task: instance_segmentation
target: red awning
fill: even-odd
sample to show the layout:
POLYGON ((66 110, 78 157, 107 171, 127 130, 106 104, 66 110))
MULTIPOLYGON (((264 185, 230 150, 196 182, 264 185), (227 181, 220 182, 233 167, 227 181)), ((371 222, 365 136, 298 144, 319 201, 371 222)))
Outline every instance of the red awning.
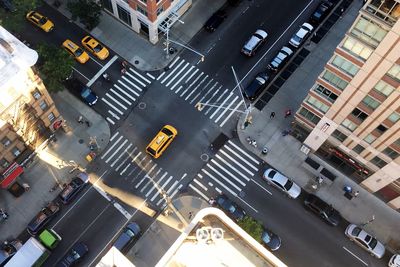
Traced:
POLYGON ((0 184, 3 189, 7 189, 14 181, 19 175, 23 173, 24 170, 23 169, 20 165, 15 162, 11 165, 11 166, 4 171, 2 175, 3 176, 1 181, 0 184))

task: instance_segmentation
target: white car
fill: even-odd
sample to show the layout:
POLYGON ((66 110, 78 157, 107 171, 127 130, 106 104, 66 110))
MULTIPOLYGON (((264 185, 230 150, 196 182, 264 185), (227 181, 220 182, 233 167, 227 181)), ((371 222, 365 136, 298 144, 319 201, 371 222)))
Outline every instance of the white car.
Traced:
POLYGON ((303 43, 306 38, 313 30, 314 29, 313 26, 308 23, 304 23, 301 27, 292 37, 289 42, 293 47, 297 48, 303 43))
POLYGON ((289 58, 293 53, 293 50, 288 47, 284 46, 270 63, 269 62, 268 68, 276 72, 277 71, 283 67, 283 66, 289 58))
POLYGON ((398 254, 396 254, 392 256, 388 264, 389 267, 400 267, 400 255, 398 254))
POLYGON ((295 199, 299 196, 301 192, 301 188, 296 184, 292 181, 275 170, 271 168, 265 171, 263 177, 266 181, 267 183, 276 187, 285 193, 291 198, 295 199))
POLYGON ((385 252, 385 247, 375 238, 370 235, 365 231, 358 226, 354 224, 351 224, 346 228, 345 233, 350 239, 350 240, 355 242, 361 247, 366 250, 373 256, 377 258, 382 258, 385 252))
POLYGON ((266 39, 268 35, 264 30, 258 29, 247 41, 243 47, 241 51, 244 54, 248 56, 253 56, 258 48, 266 39))

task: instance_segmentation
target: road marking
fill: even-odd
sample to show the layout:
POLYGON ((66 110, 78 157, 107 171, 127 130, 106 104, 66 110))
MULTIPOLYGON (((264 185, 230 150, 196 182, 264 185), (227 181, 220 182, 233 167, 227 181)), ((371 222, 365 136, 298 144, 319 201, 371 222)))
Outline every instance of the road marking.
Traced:
MULTIPOLYGON (((132 68, 130 68, 130 72, 131 71, 138 76, 143 80, 149 84, 151 84, 151 81, 149 80, 145 77, 139 73, 137 72, 132 68)), ((154 80, 154 77, 150 75, 149 77, 152 77, 154 80)), ((145 84, 144 86, 146 86, 145 84)))
POLYGON ((169 71, 171 71, 168 76, 164 78, 161 82, 163 84, 170 76, 174 74, 176 70, 179 70, 177 69, 181 66, 180 65, 184 64, 184 61, 181 61, 176 68, 175 68, 171 70, 169 71))
POLYGON ((212 179, 217 183, 219 184, 229 192, 233 195, 236 196, 237 196, 237 194, 226 186, 212 175, 207 172, 207 171, 203 169, 201 170, 205 173, 212 179))
MULTIPOLYGON (((190 66, 189 65, 188 61, 172 79, 168 80, 170 81, 166 84, 166 87, 169 87, 172 82, 188 67, 186 66, 190 66)), ((171 89, 172 91, 172 88, 171 89)))
POLYGON ((230 102, 229 105, 225 107, 223 111, 219 116, 219 117, 216 118, 214 122, 217 123, 218 123, 218 122, 222 117, 227 112, 231 109, 230 108, 239 97, 237 96, 233 99, 234 100, 230 102))
POLYGON ((205 186, 195 178, 194 179, 193 181, 201 187, 204 191, 208 191, 207 187, 205 186))
POLYGON ((196 68, 196 70, 190 75, 192 76, 189 76, 185 82, 186 83, 188 83, 192 78, 192 77, 200 70, 196 68))
POLYGON ((117 100, 112 96, 108 93, 106 93, 106 97, 107 96, 111 99, 117 104, 124 109, 127 110, 127 107, 121 103, 121 102, 117 100))
MULTIPOLYGON (((142 90, 142 88, 137 85, 124 76, 120 77, 127 82, 141 92, 142 90)), ((125 87, 128 87, 125 85, 124 83, 125 87)))
POLYGON ((235 163, 236 163, 236 165, 240 167, 245 171, 252 176, 254 176, 254 173, 249 170, 246 168, 235 159, 229 155, 223 150, 220 150, 220 153, 223 154, 228 158, 235 163))
POLYGON ((189 184, 189 187, 202 197, 207 201, 209 200, 209 198, 199 190, 191 184, 189 184))
POLYGON ((181 76, 181 78, 169 89, 173 90, 186 76, 186 75, 190 73, 190 72, 194 67, 193 65, 185 74, 181 76))
MULTIPOLYGON (((131 142, 126 149, 125 147, 125 151, 119 155, 115 161, 109 166, 114 167, 115 164, 120 160, 123 155, 124 157, 124 155, 127 151, 133 144, 131 142)), ((125 144, 124 142, 123 146, 125 144)), ((127 139, 126 141, 128 141, 127 139)), ((117 169, 116 171, 118 171, 117 169)))
POLYGON ((118 109, 107 100, 103 97, 102 100, 103 101, 111 107, 121 115, 123 115, 123 112, 118 109))
POLYGON ((113 122, 109 117, 106 117, 106 120, 113 125, 115 124, 114 120, 113 122))
MULTIPOLYGON (((224 167, 217 162, 216 160, 212 159, 211 158, 211 162, 212 162, 216 165, 226 173, 229 175, 239 183, 243 186, 247 185, 239 179, 235 177, 235 175, 230 172, 224 167)), ((231 165, 227 165, 230 167, 231 167, 231 165)))
MULTIPOLYGON (((220 95, 219 96, 216 101, 213 102, 215 103, 219 103, 220 100, 225 94, 226 93, 228 92, 228 89, 224 89, 226 90, 220 95)), ((212 109, 213 109, 212 105, 211 107, 209 107, 205 113, 207 115, 211 110, 212 109)))
MULTIPOLYGON (((190 104, 192 104, 197 98, 198 97, 205 91, 206 91, 206 94, 210 92, 209 91, 212 89, 207 89, 207 88, 213 81, 212 77, 207 83, 207 84, 203 86, 199 92, 198 92, 196 96, 195 96, 191 99, 190 104)), ((200 100, 196 102, 201 102, 200 100)))
POLYGON ((347 251, 347 252, 353 256, 365 265, 368 266, 368 264, 359 257, 352 252, 350 250, 343 246, 342 248, 347 251))
POLYGON ((120 136, 116 142, 102 155, 101 159, 104 159, 107 155, 118 143, 123 137, 124 136, 120 136))
MULTIPOLYGON (((118 84, 119 83, 122 85, 132 93, 136 95, 136 96, 140 96, 138 92, 137 94, 137 92, 133 90, 122 82, 123 81, 118 80, 118 84)), ((116 84, 114 84, 115 87, 122 91, 124 91, 123 89, 116 84)))
MULTIPOLYGON (((244 150, 237 145, 233 142, 230 140, 228 140, 228 143, 235 147, 236 149, 240 151, 251 160, 258 165, 261 163, 253 157, 244 150)), ((255 169, 257 170, 256 166, 255 169)))
POLYGON ((114 84, 114 87, 118 89, 117 90, 124 94, 125 95, 129 98, 134 101, 137 99, 135 98, 130 95, 125 91, 121 89, 118 85, 114 84))
POLYGON ((125 153, 129 154, 127 155, 129 156, 125 158, 122 162, 115 170, 118 171, 119 171, 119 170, 122 166, 123 165, 124 165, 127 160, 131 158, 132 154, 137 150, 137 147, 133 147, 135 148, 130 152, 129 153, 128 149, 125 149, 125 153))
MULTIPOLYGON (((157 196, 158 195, 160 194, 160 196, 165 187, 170 181, 173 177, 174 176, 170 176, 164 184, 159 188, 156 189, 158 189, 157 191, 150 200, 151 202, 154 201, 154 200, 157 196)), ((160 183, 162 181, 160 180, 156 183, 160 183)))
POLYGON ((251 168, 255 171, 258 171, 258 168, 257 167, 252 165, 249 161, 245 160, 240 154, 236 153, 233 149, 228 146, 224 146, 224 149, 226 149, 233 153, 235 156, 239 158, 251 168))
POLYGON ((250 181, 250 178, 249 178, 244 174, 240 172, 237 168, 230 164, 218 154, 216 154, 216 157, 221 161, 232 169, 238 174, 243 177, 246 181, 250 181))
POLYGON ((110 142, 113 141, 115 137, 119 135, 119 132, 117 132, 110 138, 110 142))
POLYGON ((105 160, 105 163, 108 163, 119 151, 128 141, 126 138, 123 143, 116 149, 112 155, 105 160))
POLYGON ((225 98, 225 99, 222 103, 210 117, 210 119, 214 119, 213 118, 225 104, 226 102, 233 94, 234 93, 230 92, 229 96, 225 98))
POLYGON ((168 67, 171 69, 176 63, 180 58, 179 55, 168 67))
POLYGON ((184 97, 182 96, 185 95, 188 90, 195 84, 193 83, 196 83, 199 78, 200 80, 200 77, 204 75, 204 72, 201 72, 191 84, 180 94, 180 97, 184 97))
POLYGON ((230 119, 232 115, 236 113, 239 107, 244 103, 243 100, 240 100, 240 101, 234 109, 233 110, 232 109, 230 113, 220 125, 220 127, 223 127, 226 122, 230 119))
POLYGON ((128 72, 126 72, 126 75, 130 76, 131 78, 144 87, 146 87, 146 84, 141 81, 134 76, 128 72))
POLYGON ((255 183, 257 185, 262 189, 271 195, 272 195, 272 192, 271 192, 264 187, 260 184, 254 180, 252 178, 251 181, 255 183))
MULTIPOLYGON (((148 179, 148 181, 145 185, 140 191, 141 192, 143 192, 149 184, 153 182, 155 177, 161 172, 162 168, 159 169, 156 173, 157 174, 152 175, 151 172, 156 168, 157 164, 155 164, 149 169, 151 170, 147 171, 144 177, 148 179)), ((150 162, 147 162, 144 168, 141 169, 144 170, 145 170, 147 166, 151 163, 152 163, 152 161, 148 161, 150 162)), ((146 157, 142 158, 145 159, 146 157)), ((136 188, 138 188, 137 186, 136 188)))
POLYGON ((200 87, 205 81, 208 77, 210 75, 206 75, 200 82, 192 91, 191 89, 191 92, 186 96, 185 101, 187 101, 192 94, 199 88, 200 88, 200 87))
POLYGON ((252 209, 257 213, 258 213, 258 210, 257 210, 245 201, 240 197, 238 195, 238 199, 239 199, 248 206, 252 209))
POLYGON ((118 120, 121 118, 118 116, 110 110, 108 110, 108 113, 110 113, 110 115, 114 118, 118 120))
POLYGON ((122 100, 129 105, 132 105, 132 103, 125 99, 126 98, 122 96, 113 89, 111 87, 110 91, 114 93, 116 95, 122 100))
MULTIPOLYGON (((109 68, 118 58, 117 54, 116 56, 115 54, 114 56, 111 60, 107 62, 107 64, 102 67, 95 75, 91 80, 87 79, 90 81, 86 84, 89 88, 105 71, 105 70, 109 68)), ((94 60, 97 63, 101 66, 103 66, 100 64, 94 60)))
POLYGON ((212 164, 207 164, 207 167, 214 171, 217 174, 228 183, 239 191, 241 191, 241 188, 234 183, 229 179, 222 174, 222 173, 217 170, 212 166, 210 165, 212 164))
POLYGON ((83 74, 84 73, 79 72, 76 68, 72 67, 73 70, 78 73, 87 80, 89 81, 90 79, 83 74))
POLYGON ((154 80, 156 78, 154 76, 149 73, 146 73, 146 75, 150 77, 150 78, 154 80))

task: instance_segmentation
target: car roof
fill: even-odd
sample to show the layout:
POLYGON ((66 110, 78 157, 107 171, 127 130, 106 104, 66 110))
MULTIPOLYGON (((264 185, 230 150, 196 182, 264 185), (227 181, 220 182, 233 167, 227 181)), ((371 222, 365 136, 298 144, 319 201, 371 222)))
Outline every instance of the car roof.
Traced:
POLYGON ((288 178, 282 175, 282 174, 275 170, 271 168, 272 169, 269 169, 265 172, 269 171, 273 171, 272 170, 276 172, 276 173, 273 177, 272 179, 278 182, 283 185, 287 182, 288 178))
POLYGON ((265 39, 268 35, 267 32, 263 31, 265 30, 257 29, 259 30, 256 30, 255 34, 257 34, 261 36, 265 39))
POLYGON ((313 30, 313 26, 311 24, 307 23, 303 23, 302 28, 306 28, 307 30, 312 31, 313 30))
POLYGON ((291 55, 293 52, 293 50, 285 46, 283 46, 280 51, 284 51, 286 54, 291 55))

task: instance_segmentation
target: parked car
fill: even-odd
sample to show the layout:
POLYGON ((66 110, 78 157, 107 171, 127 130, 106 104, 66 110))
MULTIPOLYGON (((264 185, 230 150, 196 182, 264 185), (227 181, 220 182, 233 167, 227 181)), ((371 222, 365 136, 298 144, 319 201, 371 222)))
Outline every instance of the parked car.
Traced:
POLYGON ((88 54, 81 48, 78 45, 71 41, 71 40, 68 39, 64 41, 62 45, 65 50, 74 57, 75 60, 82 64, 86 63, 89 59, 90 58, 88 54))
POLYGON ((120 235, 117 239, 114 244, 114 247, 123 252, 126 250, 131 243, 138 239, 141 233, 141 230, 138 224, 134 222, 130 222, 124 229, 120 235))
POLYGON ((400 267, 400 255, 398 254, 394 254, 396 255, 393 255, 389 261, 388 266, 391 267, 400 267))
POLYGON ((385 252, 385 247, 375 238, 370 235, 365 231, 358 226, 354 224, 350 224, 346 229, 345 232, 346 236, 347 236, 358 245, 367 251, 373 256, 378 258, 382 258, 385 252))
POLYGON ((281 49, 271 62, 269 63, 268 68, 269 69, 276 72, 282 68, 286 62, 290 57, 293 54, 293 50, 288 47, 285 46, 281 48, 281 49))
POLYGON ((54 29, 54 25, 53 22, 46 17, 37 12, 33 11, 31 11, 27 13, 26 18, 29 21, 33 24, 41 29, 46 32, 49 32, 53 30, 54 29))
POLYGON ((101 60, 104 60, 109 56, 109 52, 107 48, 106 48, 95 39, 93 37, 89 36, 85 36, 82 40, 81 42, 85 49, 86 49, 96 56, 98 58, 101 60))
POLYGON ((264 228, 264 230, 262 234, 262 244, 266 247, 270 249, 271 251, 275 251, 279 249, 281 245, 281 238, 277 235, 268 229, 264 228))
POLYGON ((21 241, 17 240, 12 240, 14 241, 7 241, 3 242, 0 246, 0 266, 5 266, 5 265, 23 245, 21 241))
POLYGON ((279 189, 289 196, 289 197, 294 199, 298 197, 299 196, 301 192, 301 188, 296 184, 288 178, 271 168, 268 168, 264 173, 263 177, 266 181, 269 184, 279 189))
POLYGON ((244 218, 246 214, 244 210, 235 203, 232 201, 228 199, 228 197, 222 194, 216 198, 216 204, 225 212, 232 218, 236 221, 238 221, 244 218))
POLYGON ((67 267, 75 265, 78 262, 89 252, 87 245, 81 242, 79 242, 74 244, 70 251, 58 262, 56 266, 59 267, 67 267))
POLYGON ((78 80, 74 78, 70 79, 69 79, 65 82, 66 86, 74 91, 79 93, 84 102, 90 106, 92 106, 96 104, 98 100, 98 97, 94 91, 93 91, 88 87, 84 84, 78 80))
POLYGON ((311 194, 305 199, 304 203, 305 207, 306 207, 311 211, 316 214, 321 218, 327 223, 333 226, 337 226, 340 222, 342 218, 339 212, 334 209, 333 207, 322 200, 318 197, 312 194, 311 194))
POLYGON ((323 2, 319 4, 319 5, 310 18, 311 23, 313 23, 316 25, 320 23, 327 15, 333 6, 333 3, 332 3, 328 1, 323 1, 323 2))
POLYGON ((313 30, 313 26, 311 24, 307 23, 303 23, 303 24, 300 28, 292 37, 289 42, 292 46, 296 48, 300 47, 307 37, 313 30))
POLYGON ((265 89, 270 78, 268 74, 266 73, 258 73, 256 77, 253 80, 243 91, 244 96, 251 101, 254 101, 262 92, 265 89))
POLYGON ((71 202, 77 195, 85 186, 89 181, 89 177, 88 174, 82 172, 82 173, 78 174, 77 177, 73 178, 71 182, 60 192, 59 197, 63 203, 63 204, 67 204, 71 202))
POLYGON ((204 26, 205 30, 209 32, 214 32, 225 19, 227 16, 225 12, 221 10, 219 10, 213 14, 207 21, 204 26))
POLYGON ((46 225, 57 215, 60 210, 60 206, 59 204, 54 202, 49 202, 46 207, 42 208, 40 212, 34 217, 28 225, 27 228, 27 232, 32 235, 36 235, 39 231, 43 229, 45 225, 46 225))
POLYGON ((252 56, 256 53, 255 52, 259 47, 262 43, 264 43, 268 35, 264 30, 258 29, 246 42, 243 47, 241 51, 244 54, 248 56, 252 56))

